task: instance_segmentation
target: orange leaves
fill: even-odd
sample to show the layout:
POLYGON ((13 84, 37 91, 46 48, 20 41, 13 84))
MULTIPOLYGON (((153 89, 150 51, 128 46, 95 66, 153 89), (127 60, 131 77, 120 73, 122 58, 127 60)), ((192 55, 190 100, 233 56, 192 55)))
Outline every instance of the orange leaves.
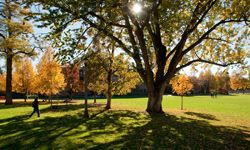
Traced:
POLYGON ((6 74, 4 73, 5 74, 0 74, 0 92, 4 92, 6 87, 6 74))
POLYGON ((30 60, 26 58, 27 59, 22 60, 21 64, 16 66, 13 76, 13 90, 20 93, 35 93, 35 87, 36 87, 35 83, 36 78, 36 74, 33 68, 32 64, 30 60))
POLYGON ((179 95, 183 95, 192 90, 193 86, 192 82, 191 81, 188 76, 184 75, 180 75, 175 77, 170 81, 170 84, 172 84, 173 90, 179 95))
POLYGON ((54 54, 52 48, 48 48, 45 52, 39 63, 37 67, 38 74, 37 87, 39 93, 51 96, 51 95, 56 94, 62 90, 65 86, 64 80, 64 76, 62 73, 61 67, 60 65, 54 57, 54 54))
POLYGON ((233 90, 247 90, 245 89, 250 88, 250 80, 246 78, 239 74, 237 74, 233 75, 230 79, 230 85, 233 90))

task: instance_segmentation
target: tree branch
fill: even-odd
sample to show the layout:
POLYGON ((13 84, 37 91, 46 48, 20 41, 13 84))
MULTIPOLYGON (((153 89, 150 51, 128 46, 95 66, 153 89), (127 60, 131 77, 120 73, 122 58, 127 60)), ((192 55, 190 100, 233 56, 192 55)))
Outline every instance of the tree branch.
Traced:
POLYGON ((0 32, 0 38, 1 36, 4 40, 6 37, 1 33, 0 32))
POLYGON ((242 19, 236 20, 230 19, 232 20, 222 20, 217 23, 203 34, 197 41, 192 44, 182 52, 182 55, 184 55, 194 48, 198 45, 205 39, 207 38, 209 34, 213 31, 219 26, 222 24, 233 22, 241 22, 248 21, 250 20, 242 19))
POLYGON ((206 37, 205 39, 213 40, 220 41, 228 43, 229 43, 231 42, 224 39, 220 38, 206 37))
POLYGON ((89 14, 97 18, 102 21, 108 25, 119 27, 124 28, 126 28, 128 26, 120 24, 112 22, 109 22, 102 17, 93 12, 89 12, 89 14))
POLYGON ((204 60, 200 58, 198 59, 196 59, 189 62, 185 64, 180 66, 181 67, 176 68, 176 72, 177 72, 182 69, 194 63, 199 62, 210 64, 211 64, 223 67, 228 67, 226 66, 242 63, 240 62, 235 62, 237 63, 233 62, 229 63, 225 63, 221 64, 223 63, 217 63, 212 61, 206 60, 204 60))
POLYGON ((132 56, 133 54, 120 39, 115 36, 107 30, 101 27, 94 23, 86 17, 81 18, 88 23, 89 23, 90 26, 97 29, 98 30, 102 32, 112 39, 117 42, 120 46, 128 55, 132 56))
MULTIPOLYGON (((197 27, 203 20, 205 17, 215 4, 217 0, 213 0, 215 1, 209 1, 203 6, 208 6, 208 8, 204 10, 203 14, 202 15, 198 21, 197 20, 193 20, 193 22, 197 21, 191 29, 188 29, 188 33, 189 31, 190 33, 194 31, 197 27), (210 2, 210 6, 209 4, 210 2)), ((194 16, 195 19, 197 19, 197 16, 194 16)), ((196 15, 195 11, 194 14, 195 15, 196 15)), ((198 7, 197 12, 199 9, 198 7)), ((197 13, 199 13, 198 11, 197 13)))

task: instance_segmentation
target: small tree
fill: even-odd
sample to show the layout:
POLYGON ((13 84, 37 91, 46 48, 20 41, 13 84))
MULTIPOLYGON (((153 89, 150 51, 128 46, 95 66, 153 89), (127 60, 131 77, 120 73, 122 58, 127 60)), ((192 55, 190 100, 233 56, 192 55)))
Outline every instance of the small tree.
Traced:
POLYGON ((139 83, 140 79, 139 74, 129 68, 129 62, 121 55, 114 56, 114 49, 109 49, 109 52, 103 52, 95 55, 89 62, 88 73, 91 77, 89 85, 89 89, 100 94, 101 93, 105 94, 107 98, 106 109, 110 109, 111 107, 111 100, 113 95, 123 95, 128 93, 139 83))
POLYGON ((54 55, 52 48, 48 48, 45 52, 38 65, 37 66, 38 76, 37 88, 39 93, 49 96, 49 98, 52 106, 52 103, 51 96, 58 93, 62 90, 63 90, 65 86, 64 79, 64 75, 62 74, 62 70, 60 65, 55 58, 54 55))
POLYGON ((26 102, 29 93, 33 93, 35 92, 36 74, 33 68, 32 64, 30 60, 26 58, 27 59, 21 60, 21 63, 16 65, 15 70, 13 74, 13 87, 14 91, 25 94, 25 98, 24 101, 26 102))
POLYGON ((171 83, 174 91, 175 92, 179 95, 181 95, 181 110, 183 110, 183 96, 188 92, 192 90, 193 86, 191 81, 188 76, 184 75, 180 75, 175 77, 171 80, 170 85, 171 83))
POLYGON ((67 91, 69 95, 70 99, 72 99, 73 93, 79 92, 83 90, 83 83, 84 82, 80 81, 79 74, 79 70, 80 68, 78 64, 67 64, 62 67, 62 71, 64 75, 66 85, 65 87, 65 91, 67 91))

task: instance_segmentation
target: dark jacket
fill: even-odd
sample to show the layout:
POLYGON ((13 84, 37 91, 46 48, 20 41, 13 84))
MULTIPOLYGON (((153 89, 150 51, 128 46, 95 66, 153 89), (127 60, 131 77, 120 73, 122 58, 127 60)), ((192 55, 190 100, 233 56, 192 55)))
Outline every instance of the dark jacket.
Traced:
POLYGON ((32 106, 34 109, 38 109, 39 102, 38 101, 34 101, 32 104, 32 106))

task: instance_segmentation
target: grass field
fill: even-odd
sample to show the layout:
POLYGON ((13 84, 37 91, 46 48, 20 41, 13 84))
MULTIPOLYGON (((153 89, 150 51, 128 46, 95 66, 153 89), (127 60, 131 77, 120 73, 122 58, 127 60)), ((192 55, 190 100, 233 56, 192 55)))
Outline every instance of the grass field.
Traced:
POLYGON ((213 99, 208 96, 194 96, 184 97, 184 110, 180 110, 180 97, 174 96, 164 96, 163 104, 163 108, 166 114, 162 115, 155 115, 151 116, 144 112, 147 102, 147 98, 116 98, 112 100, 112 110, 104 111, 104 106, 105 100, 101 99, 97 100, 97 105, 92 104, 91 99, 89 102, 90 119, 83 119, 83 100, 67 105, 61 103, 57 104, 57 109, 50 109, 49 104, 44 103, 40 103, 41 117, 37 118, 36 113, 31 119, 27 116, 32 112, 31 103, 26 103, 18 101, 12 106, 6 106, 0 103, 0 149, 98 149, 192 149, 250 149, 250 95, 235 95, 233 96, 219 96, 213 99))

